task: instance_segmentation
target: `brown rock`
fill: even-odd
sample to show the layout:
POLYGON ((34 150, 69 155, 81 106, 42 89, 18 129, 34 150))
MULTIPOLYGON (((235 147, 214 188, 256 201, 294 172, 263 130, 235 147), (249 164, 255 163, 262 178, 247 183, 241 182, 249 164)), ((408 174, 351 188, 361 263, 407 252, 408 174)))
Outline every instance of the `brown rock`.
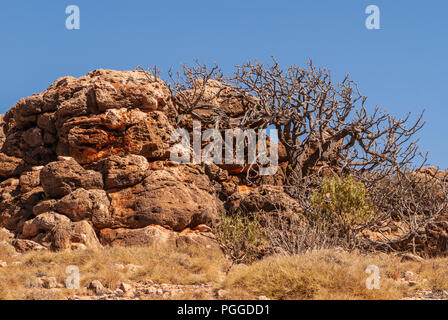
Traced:
POLYGON ((56 278, 54 277, 42 277, 43 288, 48 289, 53 289, 58 287, 58 282, 56 278))
POLYGON ((58 148, 58 154, 70 155, 74 157, 79 163, 84 164, 92 163, 113 155, 123 156, 129 154, 135 154, 154 159, 169 159, 169 144, 171 132, 174 130, 167 118, 161 111, 155 111, 146 113, 138 109, 123 109, 109 109, 104 114, 88 117, 77 117, 66 120, 63 124, 60 130, 60 138, 58 148))
POLYGON ((124 293, 128 293, 132 291, 133 291, 133 287, 129 284, 122 282, 120 285, 119 289, 123 291, 124 293))
POLYGON ((303 211, 298 202, 286 194, 281 187, 264 186, 253 188, 249 188, 248 191, 242 194, 234 194, 230 200, 232 204, 231 211, 241 209, 246 212, 255 212, 262 211, 266 212, 281 211, 293 215, 298 215, 303 211))
POLYGON ((21 175, 19 180, 20 188, 21 192, 28 192, 32 190, 40 185, 40 170, 36 170, 34 171, 28 171, 24 173, 21 175))
POLYGON ((109 222, 103 227, 118 227, 139 228, 154 224, 167 226, 179 232, 189 226, 193 227, 201 224, 213 224, 223 211, 223 205, 212 190, 209 179, 203 172, 201 168, 187 165, 182 165, 161 170, 152 170, 142 182, 130 188, 123 189, 109 194, 111 201, 109 222))
POLYGON ((34 127, 29 129, 23 133, 23 139, 31 148, 41 146, 43 145, 43 138, 41 129, 38 128, 38 127, 34 127))
POLYGON ((37 216, 43 213, 54 211, 56 210, 54 209, 57 202, 57 200, 53 199, 48 199, 50 200, 45 200, 38 203, 34 206, 32 210, 34 215, 37 216))
POLYGON ((51 231, 51 230, 59 225, 64 224, 70 224, 70 219, 63 215, 58 214, 54 212, 48 212, 42 214, 31 220, 25 222, 22 231, 22 236, 29 239, 30 238, 35 237, 38 233, 51 231))
POLYGON ((68 217, 73 221, 79 221, 87 218, 99 224, 108 216, 110 203, 105 191, 96 189, 86 190, 82 188, 79 188, 57 201, 53 206, 56 211, 68 217))
POLYGON ((38 187, 24 193, 21 193, 18 179, 11 178, 0 183, 0 226, 6 227, 8 229, 14 231, 21 230, 21 223, 24 221, 29 219, 32 215, 32 207, 41 201, 44 195, 42 188, 38 187))
POLYGON ((195 232, 182 232, 178 234, 176 243, 178 247, 195 245, 196 246, 200 246, 212 250, 220 251, 221 248, 215 236, 210 232, 203 233, 195 232))
POLYGON ((41 182, 46 195, 53 198, 60 198, 79 188, 90 189, 103 189, 103 184, 102 177, 100 173, 90 170, 86 170, 73 160, 69 160, 65 161, 58 161, 47 164, 42 170, 40 174, 41 182))
POLYGON ((157 246, 176 247, 176 233, 159 226, 146 226, 148 227, 137 229, 127 229, 123 228, 113 229, 102 229, 100 232, 101 243, 113 246, 157 246))
POLYGON ((95 280, 89 283, 88 289, 92 290, 94 291, 96 295, 102 295, 106 294, 108 290, 107 290, 99 280, 95 280))
POLYGON ((3 153, 0 153, 0 178, 9 178, 20 174, 25 168, 25 164, 23 160, 15 157, 9 156, 3 153))
POLYGON ((83 244, 86 248, 93 249, 97 249, 102 247, 92 227, 87 221, 84 220, 79 222, 59 224, 57 228, 54 228, 51 232, 52 248, 57 250, 61 250, 68 249, 72 248, 74 244, 83 244))
POLYGON ((47 248, 36 242, 31 240, 21 239, 13 239, 11 243, 15 248, 18 252, 22 253, 30 251, 38 251, 47 250, 47 248))
POLYGON ((110 189, 127 187, 132 186, 142 181, 146 177, 149 164, 145 157, 136 155, 129 155, 124 157, 112 156, 106 159, 99 161, 99 163, 95 165, 95 169, 103 174, 105 189, 110 189))

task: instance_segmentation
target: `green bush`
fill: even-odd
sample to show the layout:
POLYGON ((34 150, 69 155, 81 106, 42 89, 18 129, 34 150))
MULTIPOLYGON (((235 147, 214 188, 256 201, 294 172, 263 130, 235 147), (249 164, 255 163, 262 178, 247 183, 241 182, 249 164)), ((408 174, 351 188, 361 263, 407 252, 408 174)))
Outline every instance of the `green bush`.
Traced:
POLYGON ((344 231, 348 231, 354 226, 369 222, 373 215, 373 206, 366 189, 363 183, 350 176, 342 178, 324 178, 321 185, 311 196, 311 202, 317 212, 313 218, 320 220, 326 223, 335 224, 342 228, 344 231))
POLYGON ((237 213, 232 215, 222 217, 221 221, 217 229, 217 234, 223 247, 235 262, 251 262, 260 257, 262 253, 265 242, 265 238, 260 223, 260 218, 258 214, 254 213, 249 215, 245 215, 241 213, 237 213))

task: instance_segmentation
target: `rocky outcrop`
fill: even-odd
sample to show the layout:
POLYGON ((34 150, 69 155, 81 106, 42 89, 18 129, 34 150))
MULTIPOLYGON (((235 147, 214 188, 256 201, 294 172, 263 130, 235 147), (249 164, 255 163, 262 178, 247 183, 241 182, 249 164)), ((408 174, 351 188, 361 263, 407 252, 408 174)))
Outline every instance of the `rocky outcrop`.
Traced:
MULTIPOLYGON (((4 116, 0 116, 0 225, 13 232, 18 250, 25 251, 35 248, 62 249, 90 247, 94 248, 104 245, 179 245, 193 243, 208 245, 215 243, 208 231, 189 231, 200 225, 213 226, 224 212, 231 196, 238 192, 238 185, 244 183, 244 172, 235 173, 218 167, 171 163, 169 159, 171 146, 170 135, 177 126, 170 89, 162 82, 151 82, 142 71, 95 70, 80 78, 64 77, 55 81, 45 92, 21 99, 4 116)), ((244 108, 226 88, 218 102, 223 111, 231 117, 237 117, 244 113, 244 108)), ((213 83, 208 90, 211 96, 219 88, 219 83, 213 83)), ((188 128, 189 120, 187 116, 184 121, 188 128)))

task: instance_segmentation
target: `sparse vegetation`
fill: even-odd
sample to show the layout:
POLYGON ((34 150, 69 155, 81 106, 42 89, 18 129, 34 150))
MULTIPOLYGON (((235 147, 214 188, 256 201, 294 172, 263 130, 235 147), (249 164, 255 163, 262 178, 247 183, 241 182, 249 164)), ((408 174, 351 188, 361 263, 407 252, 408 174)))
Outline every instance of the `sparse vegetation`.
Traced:
POLYGON ((236 264, 226 276, 225 271, 231 263, 222 253, 193 246, 168 250, 150 247, 114 248, 57 252, 29 253, 20 256, 2 253, 2 259, 8 258, 10 262, 7 267, 0 268, 0 299, 65 299, 74 295, 87 297, 96 295, 86 287, 94 280, 99 280, 106 288, 114 290, 123 282, 136 283, 152 280, 156 283, 192 285, 198 285, 199 290, 185 290, 181 295, 170 297, 179 299, 256 299, 260 296, 265 296, 271 299, 400 299, 414 296, 423 289, 437 292, 448 289, 448 272, 445 267, 448 262, 448 258, 429 259, 421 262, 411 261, 402 261, 399 256, 381 253, 375 254, 362 254, 356 251, 350 252, 338 250, 320 250, 289 256, 272 256, 248 265, 244 264, 236 264), (81 287, 78 291, 62 288, 49 289, 37 288, 27 288, 27 285, 41 276, 55 277, 61 285, 67 277, 65 270, 69 264, 77 265, 81 272, 81 287), (366 288, 365 281, 369 275, 364 272, 370 263, 379 267, 381 280, 379 290, 370 290, 366 288), (412 284, 402 279, 408 270, 415 274, 416 281, 412 284), (138 271, 116 266, 129 264, 140 265, 138 271), (13 265, 11 261, 21 261, 22 265, 13 265))
POLYGON ((260 216, 257 214, 245 215, 238 211, 236 214, 222 217, 220 224, 217 228, 217 234, 220 240, 222 246, 228 255, 236 262, 251 262, 263 256, 263 247, 266 242, 265 236, 262 228, 260 224, 260 216))
POLYGON ((372 218, 373 212, 373 208, 372 203, 368 196, 367 191, 363 183, 350 176, 342 178, 336 177, 325 177, 319 188, 315 191, 311 197, 311 202, 316 208, 319 214, 310 218, 328 222, 336 228, 341 228, 341 232, 346 232, 354 226, 367 223, 372 218))

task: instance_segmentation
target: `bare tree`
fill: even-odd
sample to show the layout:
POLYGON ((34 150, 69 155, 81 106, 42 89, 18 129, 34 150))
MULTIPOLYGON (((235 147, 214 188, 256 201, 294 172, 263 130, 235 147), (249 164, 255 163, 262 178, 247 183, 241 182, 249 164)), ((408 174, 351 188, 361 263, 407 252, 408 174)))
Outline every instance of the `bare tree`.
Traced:
POLYGON ((251 96, 255 97, 255 103, 246 113, 240 124, 245 127, 265 127, 272 125, 278 129, 280 141, 285 145, 291 167, 298 178, 302 178, 310 173, 320 163, 332 163, 343 171, 374 172, 387 174, 395 170, 406 167, 418 154, 417 141, 412 139, 423 126, 421 114, 414 123, 410 123, 410 114, 400 120, 376 107, 369 115, 366 105, 366 97, 361 95, 358 89, 358 85, 346 76, 340 83, 334 84, 330 73, 327 69, 315 68, 310 60, 307 69, 291 66, 283 70, 275 59, 272 64, 265 66, 257 62, 248 62, 238 67, 233 79, 234 84, 245 97, 251 96))

